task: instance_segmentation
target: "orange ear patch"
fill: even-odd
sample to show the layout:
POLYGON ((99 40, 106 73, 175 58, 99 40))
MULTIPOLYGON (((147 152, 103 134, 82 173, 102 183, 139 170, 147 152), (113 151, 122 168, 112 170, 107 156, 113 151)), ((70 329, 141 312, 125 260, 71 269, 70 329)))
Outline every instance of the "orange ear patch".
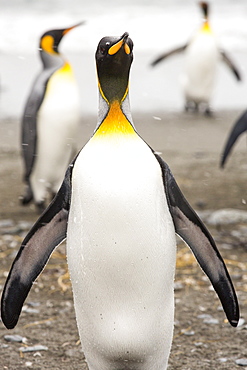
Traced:
POLYGON ((212 33, 212 30, 208 22, 209 21, 205 21, 202 27, 201 31, 207 33, 212 33))
POLYGON ((55 52, 53 48, 54 43, 54 39, 51 35, 47 35, 43 37, 41 41, 41 48, 45 51, 49 53, 55 53, 55 52))

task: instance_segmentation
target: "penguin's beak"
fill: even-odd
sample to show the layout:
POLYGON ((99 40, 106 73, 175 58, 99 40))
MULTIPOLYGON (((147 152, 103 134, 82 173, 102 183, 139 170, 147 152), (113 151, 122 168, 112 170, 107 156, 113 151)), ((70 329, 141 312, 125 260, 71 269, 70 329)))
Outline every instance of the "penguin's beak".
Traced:
POLYGON ((113 55, 117 53, 120 49, 123 45, 125 50, 126 54, 130 54, 130 49, 127 43, 127 40, 129 36, 128 32, 125 32, 121 37, 119 41, 118 41, 113 45, 109 48, 108 53, 109 55, 113 55))
POLYGON ((207 19, 208 17, 208 10, 209 6, 207 2, 205 1, 201 1, 199 4, 203 12, 204 18, 207 19))
POLYGON ((68 28, 63 31, 63 36, 69 32, 71 30, 86 23, 86 21, 82 21, 73 26, 68 28))

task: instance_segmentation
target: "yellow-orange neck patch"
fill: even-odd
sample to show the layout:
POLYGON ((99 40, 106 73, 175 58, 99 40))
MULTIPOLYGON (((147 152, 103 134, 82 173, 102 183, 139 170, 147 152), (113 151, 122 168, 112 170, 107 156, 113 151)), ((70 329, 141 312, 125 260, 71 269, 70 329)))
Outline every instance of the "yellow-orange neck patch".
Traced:
POLYGON ((201 29, 202 32, 208 33, 212 33, 212 30, 209 24, 208 20, 205 20, 205 21, 201 29))
POLYGON ((97 130, 94 136, 98 137, 100 135, 104 135, 125 134, 134 134, 135 132, 134 128, 124 115, 121 109, 120 102, 116 101, 115 101, 110 104, 110 105, 108 113, 106 117, 97 130))
POLYGON ((67 62, 65 62, 65 63, 61 69, 59 70, 60 72, 65 74, 68 73, 72 73, 72 69, 69 63, 67 62))
POLYGON ((61 89, 65 87, 61 87, 61 82, 62 84, 67 83, 75 83, 75 81, 73 71, 69 63, 65 62, 65 63, 60 69, 56 70, 49 80, 47 85, 46 92, 46 93, 50 93, 51 92, 55 89, 61 89))

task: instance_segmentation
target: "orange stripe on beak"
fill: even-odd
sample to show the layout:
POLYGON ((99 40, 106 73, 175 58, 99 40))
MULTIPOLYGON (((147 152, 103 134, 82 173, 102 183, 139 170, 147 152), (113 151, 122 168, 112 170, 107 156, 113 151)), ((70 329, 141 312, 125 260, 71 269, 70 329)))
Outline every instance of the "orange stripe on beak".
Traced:
POLYGON ((113 45, 109 48, 108 53, 109 55, 113 55, 117 53, 119 51, 123 44, 124 44, 124 49, 126 53, 126 54, 130 54, 130 49, 126 42, 128 35, 126 32, 122 37, 117 43, 113 45))

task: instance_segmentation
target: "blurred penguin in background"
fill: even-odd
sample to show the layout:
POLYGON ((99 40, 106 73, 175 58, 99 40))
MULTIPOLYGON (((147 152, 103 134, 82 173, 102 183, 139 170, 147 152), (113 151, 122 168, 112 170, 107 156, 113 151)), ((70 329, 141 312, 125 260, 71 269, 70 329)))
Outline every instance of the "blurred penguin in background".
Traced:
POLYGON ((51 30, 43 34, 40 40, 39 49, 40 55, 43 65, 43 69, 35 80, 25 106, 24 113, 22 120, 22 129, 21 146, 25 170, 24 175, 24 180, 26 184, 25 194, 21 197, 22 204, 26 205, 33 200, 37 208, 40 213, 45 207, 45 202, 49 193, 52 198, 61 185, 65 172, 70 161, 75 154, 76 150, 80 116, 80 103, 78 87, 75 80, 72 68, 68 62, 59 51, 58 47, 63 37, 71 30, 85 22, 82 22, 68 28, 51 30))
POLYGON ((247 109, 240 117, 233 126, 233 127, 229 135, 224 148, 221 158, 221 162, 220 164, 221 168, 223 168, 229 155, 233 148, 233 147, 240 135, 247 131, 247 109))
POLYGON ((241 77, 237 68, 226 53, 226 52, 219 48, 217 42, 216 38, 210 26, 208 17, 209 15, 209 7, 208 3, 203 1, 199 3, 203 13, 203 24, 199 30, 190 41, 186 44, 164 53, 154 60, 151 64, 151 66, 155 66, 168 57, 180 52, 185 52, 185 60, 184 69, 181 80, 185 101, 185 111, 197 111, 202 110, 207 115, 211 115, 210 104, 210 100, 212 95, 216 74, 216 68, 219 60, 224 61, 233 73, 237 80, 240 81, 241 77))

